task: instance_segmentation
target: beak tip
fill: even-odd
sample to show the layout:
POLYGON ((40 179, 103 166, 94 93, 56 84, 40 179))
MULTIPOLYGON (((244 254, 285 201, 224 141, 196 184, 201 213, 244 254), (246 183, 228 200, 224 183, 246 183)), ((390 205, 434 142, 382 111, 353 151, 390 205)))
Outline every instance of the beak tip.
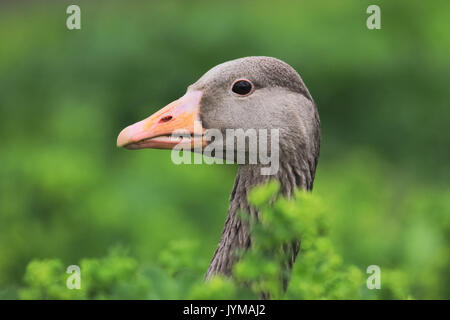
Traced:
POLYGON ((119 148, 123 147, 124 146, 128 143, 129 143, 129 136, 127 132, 127 128, 124 128, 119 134, 116 142, 116 146, 119 148))

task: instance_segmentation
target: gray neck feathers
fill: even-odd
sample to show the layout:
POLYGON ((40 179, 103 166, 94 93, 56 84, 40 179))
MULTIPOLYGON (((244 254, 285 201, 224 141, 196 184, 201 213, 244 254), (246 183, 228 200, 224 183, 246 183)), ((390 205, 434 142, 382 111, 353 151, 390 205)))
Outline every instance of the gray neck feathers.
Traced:
POLYGON ((230 203, 227 217, 221 239, 206 274, 206 280, 215 274, 222 274, 230 277, 233 264, 237 261, 236 250, 249 248, 251 244, 251 237, 248 223, 240 219, 238 212, 245 212, 254 217, 258 218, 258 212, 247 203, 247 192, 253 187, 264 183, 271 179, 275 179, 279 181, 281 186, 281 191, 284 196, 291 197, 297 188, 308 190, 312 189, 317 159, 316 155, 311 159, 303 157, 301 153, 297 155, 284 151, 282 155, 280 153, 280 159, 290 159, 291 161, 281 162, 278 172, 273 176, 267 176, 261 175, 260 171, 261 167, 257 165, 240 165, 238 171, 230 198, 230 203))

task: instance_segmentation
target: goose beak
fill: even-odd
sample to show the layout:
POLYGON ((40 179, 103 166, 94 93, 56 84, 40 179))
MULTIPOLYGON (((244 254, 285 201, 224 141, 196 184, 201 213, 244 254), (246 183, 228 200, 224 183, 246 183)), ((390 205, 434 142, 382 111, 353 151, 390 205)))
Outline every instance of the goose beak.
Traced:
POLYGON ((202 95, 202 91, 189 91, 184 96, 161 109, 149 117, 141 121, 127 127, 121 131, 117 139, 117 146, 129 149, 140 149, 144 148, 165 149, 172 149, 178 145, 184 149, 196 147, 205 146, 202 136, 204 130, 200 123, 199 112, 199 106, 202 95))

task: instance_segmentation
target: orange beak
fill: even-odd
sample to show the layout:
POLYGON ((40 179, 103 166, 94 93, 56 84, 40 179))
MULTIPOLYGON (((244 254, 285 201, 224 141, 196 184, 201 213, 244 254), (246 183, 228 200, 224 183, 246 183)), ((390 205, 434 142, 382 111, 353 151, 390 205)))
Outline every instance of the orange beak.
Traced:
POLYGON ((185 149, 199 146, 204 147, 205 143, 202 137, 204 130, 200 123, 199 112, 199 106, 202 95, 202 91, 189 91, 182 97, 166 106, 149 117, 141 121, 127 127, 121 131, 117 139, 117 146, 129 149, 156 148, 154 149, 172 149, 177 145, 185 149))

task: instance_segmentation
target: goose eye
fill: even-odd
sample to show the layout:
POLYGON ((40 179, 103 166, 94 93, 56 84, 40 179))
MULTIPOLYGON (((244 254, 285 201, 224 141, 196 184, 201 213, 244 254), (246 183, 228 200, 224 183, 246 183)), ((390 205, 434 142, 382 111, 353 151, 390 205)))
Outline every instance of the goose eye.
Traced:
POLYGON ((246 95, 250 93, 252 89, 252 85, 249 81, 245 80, 239 80, 235 81, 232 87, 232 91, 237 94, 242 95, 246 95))

